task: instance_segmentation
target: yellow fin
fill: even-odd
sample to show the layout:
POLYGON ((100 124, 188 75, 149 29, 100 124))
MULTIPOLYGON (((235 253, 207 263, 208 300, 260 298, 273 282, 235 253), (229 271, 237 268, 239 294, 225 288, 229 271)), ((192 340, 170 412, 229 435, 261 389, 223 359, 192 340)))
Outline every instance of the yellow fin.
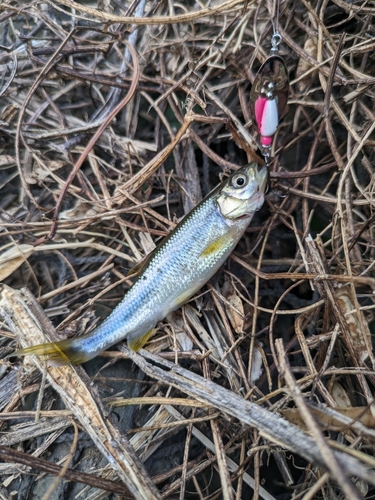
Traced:
POLYGON ((192 296, 192 292, 189 290, 185 291, 174 301, 176 308, 179 307, 189 300, 192 296))
POLYGON ((64 341, 44 343, 18 350, 11 354, 10 357, 17 356, 32 355, 41 356, 45 356, 52 366, 60 366, 67 365, 71 363, 76 364, 82 363, 88 359, 88 356, 83 351, 77 350, 72 348, 72 340, 64 340, 64 341))
POLYGON ((127 276, 129 277, 141 271, 145 265, 146 264, 145 259, 143 259, 140 261, 133 267, 128 271, 127 276))
POLYGON ((135 338, 133 339, 128 340, 128 345, 130 349, 136 352, 138 352, 146 343, 153 333, 155 329, 153 328, 152 328, 143 335, 135 338))
POLYGON ((211 243, 202 251, 200 256, 203 257, 207 257, 218 252, 226 247, 227 247, 230 236, 227 234, 223 234, 225 235, 222 235, 211 243))
POLYGON ((143 258, 136 264, 131 268, 127 274, 128 278, 134 274, 139 273, 144 270, 144 269, 147 265, 155 253, 158 248, 157 246, 156 248, 143 258))

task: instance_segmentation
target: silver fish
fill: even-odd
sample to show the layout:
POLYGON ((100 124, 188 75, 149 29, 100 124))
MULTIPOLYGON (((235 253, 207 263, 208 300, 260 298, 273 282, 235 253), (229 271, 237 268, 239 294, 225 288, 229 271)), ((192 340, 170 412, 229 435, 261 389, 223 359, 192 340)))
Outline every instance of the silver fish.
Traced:
POLYGON ((16 351, 13 355, 44 355, 54 364, 80 363, 89 360, 119 341, 126 339, 130 348, 137 351, 146 343, 158 322, 187 301, 206 283, 223 264, 235 247, 249 224, 255 212, 260 209, 264 202, 264 194, 267 182, 267 167, 260 168, 255 162, 240 169, 220 185, 186 216, 155 250, 145 264, 137 280, 126 294, 121 302, 101 325, 90 333, 77 338, 37 345, 16 351))

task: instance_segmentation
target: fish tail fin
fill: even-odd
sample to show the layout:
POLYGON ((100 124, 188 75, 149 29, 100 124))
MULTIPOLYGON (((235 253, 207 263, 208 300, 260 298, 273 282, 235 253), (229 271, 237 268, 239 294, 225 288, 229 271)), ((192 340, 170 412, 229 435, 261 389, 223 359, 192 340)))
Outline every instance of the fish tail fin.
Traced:
POLYGON ((30 355, 43 356, 49 361, 51 366, 61 366, 71 364, 80 364, 86 361, 92 357, 81 349, 76 344, 76 339, 70 339, 61 341, 44 343, 33 346, 20 349, 11 354, 9 357, 30 355))

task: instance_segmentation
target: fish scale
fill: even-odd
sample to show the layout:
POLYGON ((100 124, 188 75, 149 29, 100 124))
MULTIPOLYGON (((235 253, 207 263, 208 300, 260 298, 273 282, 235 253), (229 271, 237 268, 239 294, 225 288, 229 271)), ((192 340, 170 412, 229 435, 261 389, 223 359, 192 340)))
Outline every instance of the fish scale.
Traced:
POLYGON ((16 352, 15 355, 32 354, 45 355, 57 364, 86 361, 116 343, 126 338, 133 349, 138 350, 147 340, 154 327, 171 312, 188 300, 210 279, 226 260, 238 242, 251 220, 254 213, 263 203, 267 173, 264 167, 260 172, 256 164, 252 164, 241 169, 224 182, 186 216, 153 253, 134 284, 111 314, 101 325, 91 332, 78 338, 26 348, 16 352), (235 183, 242 184, 235 187, 235 183))

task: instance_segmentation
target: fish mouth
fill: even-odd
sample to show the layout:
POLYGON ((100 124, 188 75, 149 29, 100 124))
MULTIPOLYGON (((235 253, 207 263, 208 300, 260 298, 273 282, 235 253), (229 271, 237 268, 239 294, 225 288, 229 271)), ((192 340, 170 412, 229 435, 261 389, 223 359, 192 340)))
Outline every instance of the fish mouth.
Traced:
POLYGON ((252 203, 251 207, 249 207, 245 213, 235 218, 234 220, 238 221, 247 219, 252 217, 256 211, 257 212, 263 206, 264 198, 264 193, 265 192, 261 191, 255 195, 256 197, 255 202, 252 203))
POLYGON ((269 178, 269 173, 268 169, 266 165, 265 165, 260 168, 258 167, 257 175, 256 175, 259 185, 259 190, 263 193, 267 192, 266 191, 267 186, 269 178))
POLYGON ((236 221, 245 219, 249 218, 252 214, 252 213, 247 214, 246 212, 245 214, 244 214, 240 216, 235 219, 236 221))

